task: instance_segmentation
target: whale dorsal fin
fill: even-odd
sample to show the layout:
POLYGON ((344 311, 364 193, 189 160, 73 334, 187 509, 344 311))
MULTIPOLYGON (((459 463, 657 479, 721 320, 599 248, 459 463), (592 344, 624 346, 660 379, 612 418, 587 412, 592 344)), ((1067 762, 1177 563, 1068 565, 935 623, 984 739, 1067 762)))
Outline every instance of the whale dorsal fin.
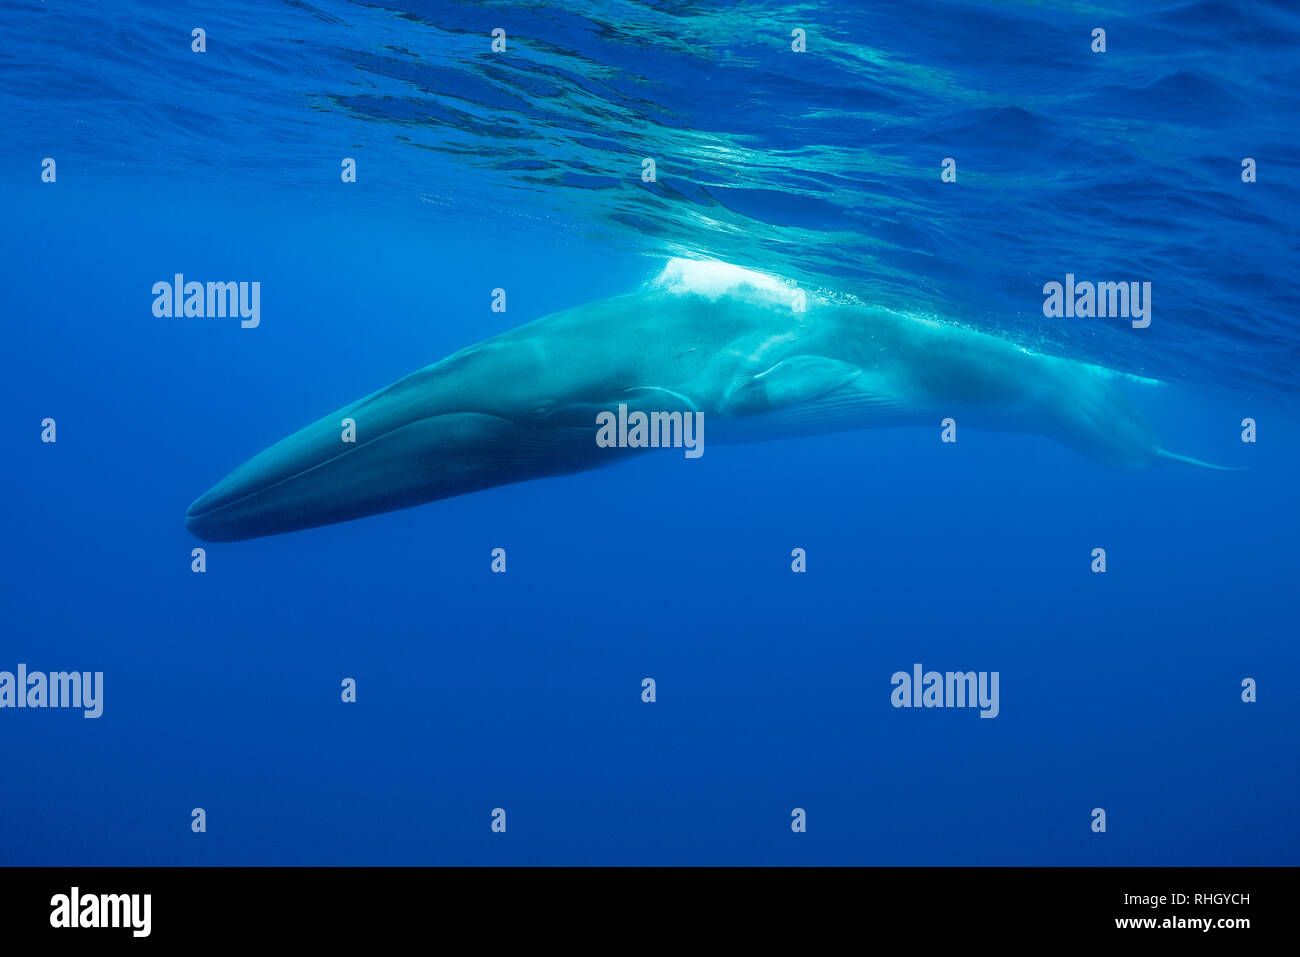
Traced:
POLYGON ((808 401, 840 387, 858 377, 862 371, 860 367, 843 361, 815 355, 801 355, 785 359, 757 374, 741 373, 733 377, 723 398, 720 410, 724 415, 733 416, 753 415, 808 401))

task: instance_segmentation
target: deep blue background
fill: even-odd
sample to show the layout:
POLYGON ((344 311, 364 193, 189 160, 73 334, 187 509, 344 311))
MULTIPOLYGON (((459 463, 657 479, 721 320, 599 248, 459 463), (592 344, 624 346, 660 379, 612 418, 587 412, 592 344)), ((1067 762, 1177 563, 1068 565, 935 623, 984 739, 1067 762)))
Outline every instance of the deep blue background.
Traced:
POLYGON ((105 671, 105 712, 0 711, 0 864, 554 863, 1237 864, 1297 863, 1296 492, 1295 194, 1279 142, 1294 113, 1294 22, 1275 7, 1163 6, 1124 21, 1110 81, 1089 74, 1088 22, 1051 7, 983 14, 959 5, 872 14, 802 8, 833 54, 789 64, 787 18, 621 7, 599 14, 626 31, 611 38, 577 15, 518 20, 520 77, 484 92, 495 65, 480 49, 506 9, 425 4, 407 18, 339 3, 238 17, 242 7, 114 6, 110 12, 21 3, 3 35, 2 260, 5 266, 0 669, 105 671), (1169 448, 1248 471, 1109 472, 1042 438, 966 431, 949 447, 931 430, 891 430, 651 456, 604 471, 498 489, 350 524, 208 549, 208 573, 191 574, 185 506, 247 456, 334 408, 469 343, 567 306, 631 290, 675 254, 711 255, 983 327, 1031 345, 1175 382, 1136 391, 1169 448), (1152 329, 1042 320, 1040 285, 1065 273, 1155 282, 1152 329), (262 325, 152 317, 150 286, 175 274, 262 282, 262 325), (891 709, 889 675, 912 666, 1001 672, 1001 714, 891 709), (1092 147, 1076 150, 1060 105, 1083 101, 1092 147), (499 117, 478 126, 432 108, 452 96, 499 117), (856 41, 887 54, 895 89, 869 74, 856 41), (663 190, 641 186, 639 156, 663 155, 663 190), (188 28, 210 23, 210 61, 188 52, 188 28), (961 178, 940 194, 936 159, 956 154, 961 178), (1259 153, 1261 183, 1240 184, 1239 157, 1259 153), (340 156, 360 157, 360 182, 338 182, 340 156), (1238 441, 1243 416, 1260 422, 1257 446, 1238 441), (59 159, 57 184, 38 181, 42 156, 59 159), (790 808, 808 809, 808 834, 790 833, 790 808), (808 548, 808 574, 789 572, 792 547, 808 548), (358 704, 339 702, 341 678, 358 679, 358 704), (488 572, 495 546, 508 548, 508 574, 488 572), (43 417, 58 419, 58 444, 38 441, 43 417), (208 833, 190 833, 190 808, 207 809, 208 833), (1259 703, 1239 701, 1244 676, 1259 680, 1259 703), (1088 571, 1095 546, 1108 549, 1108 574, 1088 571), (508 289, 509 312, 490 312, 492 288, 508 289), (488 830, 496 806, 509 812, 508 834, 488 830), (644 676, 658 680, 658 703, 640 702, 644 676), (1095 806, 1108 810, 1108 833, 1089 830, 1095 806))

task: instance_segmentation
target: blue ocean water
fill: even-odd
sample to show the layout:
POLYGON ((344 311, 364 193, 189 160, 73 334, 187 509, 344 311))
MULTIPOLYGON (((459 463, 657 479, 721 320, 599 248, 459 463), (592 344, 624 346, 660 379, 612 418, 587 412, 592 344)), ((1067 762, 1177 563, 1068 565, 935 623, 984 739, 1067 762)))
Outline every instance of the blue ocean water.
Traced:
POLYGON ((1299 857, 1296 652, 1297 506, 1297 58, 1300 16, 1285 3, 997 4, 398 3, 8 3, 0 17, 0 238, 7 290, 0 392, 6 412, 0 669, 103 671, 103 716, 53 709, 0 709, 0 864, 1296 864, 1299 857), (207 548, 207 572, 193 574, 185 507, 231 468, 306 423, 460 348, 549 313, 638 288, 674 257, 715 259, 1165 383, 1133 388, 1167 448, 1239 470, 1111 471, 1036 435, 966 431, 950 446, 932 429, 884 429, 644 457, 606 470, 509 486, 339 525, 207 548), (1152 325, 1044 318, 1042 284, 1065 276, 1152 281, 1152 325), (155 318, 151 286, 174 276, 261 282, 261 322, 155 318), (1000 711, 892 708, 890 676, 913 668, 999 672, 1000 711), (508 549, 508 573, 490 573, 495 547, 508 549), (1090 571, 1092 548, 1107 549, 1107 573, 1090 571), (807 549, 808 572, 791 573, 794 547, 807 549), (1257 422, 1258 442, 1242 443, 1242 419, 1257 422))

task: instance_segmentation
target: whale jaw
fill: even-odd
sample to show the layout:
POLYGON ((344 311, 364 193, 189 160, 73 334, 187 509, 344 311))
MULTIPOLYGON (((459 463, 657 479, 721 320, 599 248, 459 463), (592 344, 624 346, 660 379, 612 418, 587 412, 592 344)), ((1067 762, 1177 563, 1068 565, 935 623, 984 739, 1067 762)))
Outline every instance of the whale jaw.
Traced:
POLYGON ((586 468, 580 450, 594 447, 589 429, 576 435, 547 430, 482 413, 456 412, 416 419, 362 443, 343 444, 333 417, 308 427, 249 460, 189 505, 185 527, 198 538, 210 542, 238 541, 341 522, 538 477, 586 468), (557 454, 566 445, 568 454, 557 454))

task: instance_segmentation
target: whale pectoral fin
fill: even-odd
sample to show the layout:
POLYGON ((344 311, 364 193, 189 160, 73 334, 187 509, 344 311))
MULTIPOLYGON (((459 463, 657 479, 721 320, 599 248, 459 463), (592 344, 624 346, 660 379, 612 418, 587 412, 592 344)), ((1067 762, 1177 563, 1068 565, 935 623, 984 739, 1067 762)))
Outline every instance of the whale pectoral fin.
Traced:
POLYGON ((803 435, 848 429, 915 424, 922 419, 923 411, 891 395, 862 391, 852 387, 827 393, 808 401, 781 408, 741 421, 752 426, 756 437, 784 435, 803 435))
POLYGON ((657 386, 642 386, 625 389, 618 400, 628 405, 629 409, 642 409, 648 411, 684 411, 695 412, 699 410, 695 402, 687 396, 677 391, 657 386))
POLYGON ((726 416, 742 416, 758 414, 808 401, 842 386, 858 377, 863 370, 858 366, 826 357, 805 355, 786 359, 755 375, 743 374, 734 377, 721 403, 720 410, 726 416))
POLYGON ((698 406, 687 396, 677 391, 655 386, 642 386, 623 390, 603 400, 571 403, 539 410, 538 419, 550 425, 564 425, 593 426, 597 421, 596 416, 604 412, 616 412, 620 405, 626 406, 628 411, 663 412, 698 412, 698 406))

